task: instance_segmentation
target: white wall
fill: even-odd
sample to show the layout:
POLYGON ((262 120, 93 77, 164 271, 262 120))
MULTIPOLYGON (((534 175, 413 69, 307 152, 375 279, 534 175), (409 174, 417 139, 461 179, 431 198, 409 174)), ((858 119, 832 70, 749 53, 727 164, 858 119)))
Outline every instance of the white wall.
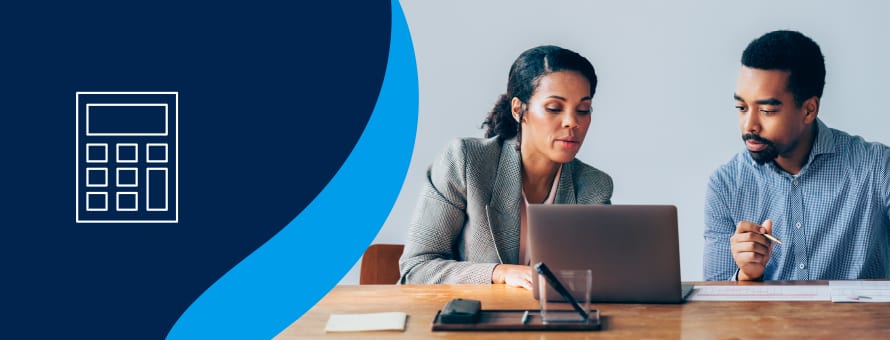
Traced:
MULTIPOLYGON (((467 136, 482 137, 480 124, 497 97, 504 92, 510 63, 525 49, 542 44, 556 44, 579 52, 593 62, 599 78, 590 131, 578 158, 611 174, 615 184, 613 204, 662 203, 678 205, 683 280, 702 280, 703 195, 709 173, 743 149, 732 98, 742 50, 752 39, 774 29, 797 29, 817 41, 826 58, 827 78, 820 116, 829 126, 890 145, 890 116, 880 100, 890 89, 890 39, 886 38, 890 23, 884 16, 890 12, 890 4, 881 2, 753 1, 741 2, 681 1, 401 1, 412 34, 418 66, 420 103, 418 130, 413 158, 400 196, 375 243, 403 243, 426 168, 450 139, 467 136)), ((340 283, 358 283, 357 266, 340 283)))

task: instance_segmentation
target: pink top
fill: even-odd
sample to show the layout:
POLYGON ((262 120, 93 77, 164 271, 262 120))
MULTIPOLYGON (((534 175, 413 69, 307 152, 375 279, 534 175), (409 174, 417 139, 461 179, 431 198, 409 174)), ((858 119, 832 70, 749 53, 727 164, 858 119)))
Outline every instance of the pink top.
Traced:
MULTIPOLYGON (((526 206, 529 204, 523 189, 522 194, 523 204, 521 204, 520 213, 520 241, 519 264, 524 265, 530 265, 531 259, 528 250, 528 231, 527 227, 526 206)), ((542 204, 553 204, 557 189, 561 171, 562 165, 560 165, 554 178, 552 186, 547 196, 542 204)))

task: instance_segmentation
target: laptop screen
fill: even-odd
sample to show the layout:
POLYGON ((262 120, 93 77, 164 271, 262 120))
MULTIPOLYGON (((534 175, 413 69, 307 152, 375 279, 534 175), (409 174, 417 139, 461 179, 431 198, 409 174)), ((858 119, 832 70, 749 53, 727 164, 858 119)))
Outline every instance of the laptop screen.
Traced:
MULTIPOLYGON (((529 241, 532 264, 543 262, 554 271, 566 269, 591 269, 593 274, 592 302, 670 303, 683 302, 681 290, 677 209, 671 205, 552 205, 530 204, 527 210, 529 241)), ((533 275, 534 297, 538 299, 537 275, 533 275)))

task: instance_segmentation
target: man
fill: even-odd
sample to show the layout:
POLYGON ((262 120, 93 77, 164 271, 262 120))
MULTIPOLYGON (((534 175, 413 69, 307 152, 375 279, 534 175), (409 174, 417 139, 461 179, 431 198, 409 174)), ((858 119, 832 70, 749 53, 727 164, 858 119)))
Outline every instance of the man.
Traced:
POLYGON ((743 52, 735 99, 742 136, 746 149, 714 172, 710 178, 705 203, 705 229, 704 276, 706 280, 816 280, 886 278, 890 276, 890 148, 828 127, 818 117, 825 76, 824 60, 818 45, 802 33, 791 31, 773 31, 751 42, 743 52), (781 243, 769 240, 767 235, 777 238, 781 243))

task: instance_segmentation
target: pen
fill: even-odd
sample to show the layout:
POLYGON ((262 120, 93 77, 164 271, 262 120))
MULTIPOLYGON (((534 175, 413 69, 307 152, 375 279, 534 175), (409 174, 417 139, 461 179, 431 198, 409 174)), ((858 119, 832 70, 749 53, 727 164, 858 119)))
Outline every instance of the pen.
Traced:
POLYGON ((865 299, 866 300, 871 300, 872 298, 868 296, 865 296, 860 295, 856 296, 850 296, 847 298, 851 300, 855 300, 857 301, 865 299))
POLYGON ((540 262, 534 266, 537 272, 545 276, 546 279, 550 284, 566 301, 570 303, 573 307, 581 316, 586 321, 589 317, 587 312, 582 308, 578 302, 566 289, 543 262, 540 262))
POLYGON ((773 242, 775 242, 779 244, 782 244, 782 242, 778 239, 770 234, 766 233, 762 234, 762 235, 773 242))
POLYGON ((521 324, 525 324, 528 322, 529 318, 529 312, 527 309, 522 316, 521 320, 521 324))

